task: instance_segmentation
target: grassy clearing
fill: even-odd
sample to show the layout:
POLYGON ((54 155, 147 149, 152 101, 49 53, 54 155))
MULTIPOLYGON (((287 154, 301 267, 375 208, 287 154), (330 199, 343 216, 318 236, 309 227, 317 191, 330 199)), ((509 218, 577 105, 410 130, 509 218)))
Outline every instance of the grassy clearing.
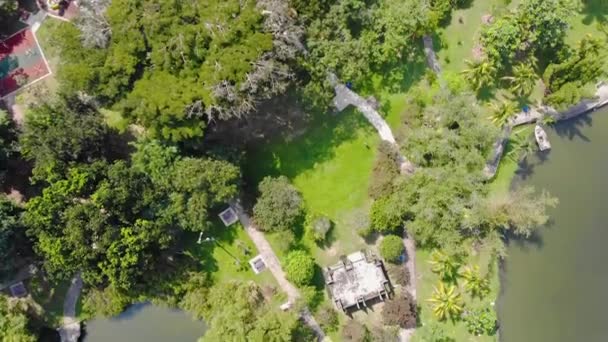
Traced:
MULTIPOLYGON (((452 322, 448 321, 439 323, 433 314, 431 304, 427 301, 431 296, 435 287, 439 284, 439 277, 430 270, 429 263, 431 250, 419 249, 416 252, 417 288, 418 304, 420 308, 419 322, 423 327, 429 324, 438 323, 447 336, 459 342, 463 341, 482 342, 496 341, 498 336, 473 336, 467 330, 466 326, 463 321, 452 322)), ((478 250, 471 247, 469 251, 470 254, 463 265, 478 265, 482 275, 483 274, 489 273, 491 291, 484 299, 471 298, 462 285, 460 280, 458 286, 465 304, 465 310, 489 307, 493 307, 495 299, 498 297, 500 286, 496 260, 492 256, 490 252, 482 247, 478 250)), ((413 338, 413 342, 424 342, 420 335, 415 334, 413 338)))
POLYGON ((574 45, 586 35, 589 34, 600 37, 604 35, 598 28, 598 24, 608 21, 608 3, 604 0, 587 0, 583 2, 579 15, 573 17, 570 21, 571 28, 568 33, 566 40, 569 45, 574 45))

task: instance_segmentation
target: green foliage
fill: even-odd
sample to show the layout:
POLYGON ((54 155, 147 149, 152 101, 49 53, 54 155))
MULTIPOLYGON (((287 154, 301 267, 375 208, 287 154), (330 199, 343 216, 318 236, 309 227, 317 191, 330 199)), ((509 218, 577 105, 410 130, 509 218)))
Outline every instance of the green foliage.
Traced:
POLYGON ((456 256, 448 255, 438 250, 434 250, 431 255, 431 258, 429 262, 431 265, 431 269, 434 273, 438 275, 442 281, 455 283, 460 274, 459 271, 461 264, 460 259, 456 256))
POLYGON ((551 56, 555 51, 559 51, 564 44, 564 40, 568 26, 568 20, 575 12, 575 2, 570 0, 528 0, 520 3, 515 11, 498 19, 482 32, 481 41, 484 47, 484 51, 488 56, 490 62, 500 69, 510 66, 514 60, 521 60, 530 56, 539 55, 551 56))
POLYGON ((535 63, 527 64, 521 63, 513 67, 513 76, 503 77, 503 79, 507 80, 511 84, 510 91, 520 96, 529 96, 532 92, 534 88, 539 77, 537 76, 535 68, 535 63))
POLYGON ((2 341, 29 342, 37 341, 36 335, 32 328, 27 308, 20 304, 22 304, 20 299, 10 299, 0 293, 0 337, 2 337, 2 341))
POLYGON ((474 231, 478 229, 484 232, 491 232, 497 230, 510 230, 515 234, 527 237, 531 234, 534 229, 547 223, 549 218, 547 212, 547 208, 556 206, 559 201, 555 198, 550 196, 547 192, 543 191, 540 195, 536 195, 534 189, 530 187, 520 187, 512 192, 505 194, 493 194, 487 198, 476 198, 471 211, 469 213, 464 223, 465 227, 474 231))
POLYGON ((546 96, 545 100, 547 104, 551 105, 557 110, 565 110, 584 99, 593 98, 595 95, 595 87, 592 85, 583 85, 579 82, 571 82, 565 84, 558 90, 546 96))
POLYGON ((24 228, 21 221, 21 216, 22 210, 12 201, 4 195, 0 195, 0 258, 3 262, 0 265, 0 280, 11 274, 14 267, 14 259, 22 250, 27 248, 28 244, 24 238, 24 228))
POLYGON ((391 300, 387 301, 382 309, 382 317, 384 325, 397 325, 404 329, 416 327, 417 317, 415 302, 409 293, 397 296, 391 300))
POLYGON ((279 231, 292 230, 303 213, 301 196, 297 190, 289 181, 286 177, 282 176, 277 178, 267 177, 262 180, 259 185, 260 195, 253 209, 254 217, 259 229, 267 231, 279 231))
POLYGON ((222 340, 237 341, 264 341, 287 342, 301 338, 305 341, 311 341, 309 334, 301 327, 301 323, 294 312, 279 312, 270 305, 265 303, 259 289, 254 282, 249 283, 231 283, 221 286, 213 287, 207 298, 207 312, 204 318, 210 327, 199 341, 218 341, 222 340))
POLYGON ((473 298, 477 297, 483 299, 490 291, 490 283, 488 277, 484 277, 480 274, 479 267, 476 265, 472 267, 468 266, 462 271, 461 275, 464 280, 465 287, 468 292, 473 298))
POLYGON ((480 309, 468 311, 464 316, 464 321, 467 327, 468 331, 472 334, 476 336, 485 335, 493 336, 496 332, 498 327, 496 315, 495 311, 489 308, 483 308, 485 309, 480 309))
POLYGON ((396 263, 400 261, 400 257, 404 254, 405 249, 403 241, 399 236, 393 235, 386 235, 382 240, 379 247, 380 254, 383 258, 389 262, 396 263))
POLYGON ((371 177, 368 192, 371 198, 376 199, 391 193, 393 184, 395 179, 399 174, 398 152, 392 144, 382 140, 378 146, 377 155, 371 177))
POLYGON ((334 307, 330 305, 324 305, 315 313, 315 317, 321 326, 325 331, 335 331, 338 327, 339 323, 338 314, 334 307))
POLYGON ((331 229, 333 225, 331 221, 327 216, 319 215, 308 215, 306 220, 306 224, 305 226, 306 232, 315 242, 319 243, 324 242, 328 233, 331 229))
MULTIPOLYGON (((286 44, 274 43, 271 31, 285 32, 284 28, 266 28, 264 18, 254 2, 241 2, 237 0, 198 0, 181 3, 146 0, 135 3, 127 0, 112 1, 98 21, 109 23, 107 28, 112 34, 111 43, 101 48, 84 47, 90 35, 86 23, 78 22, 83 34, 73 25, 60 25, 52 34, 52 44, 61 51, 60 82, 64 91, 68 93, 83 91, 124 112, 126 117, 144 126, 152 137, 177 142, 202 136, 208 119, 240 117, 252 110, 257 102, 284 91, 292 76, 289 65, 295 57, 295 52, 286 48, 286 44)), ((277 35, 276 40, 284 39, 277 35)))
POLYGON ((94 289, 96 288, 89 289, 82 299, 82 310, 90 317, 94 317, 98 316, 105 317, 112 317, 117 315, 124 311, 129 304, 131 304, 132 299, 125 295, 112 286, 109 286, 104 289, 94 289))
POLYGON ((462 301, 461 296, 455 285, 446 285, 442 282, 434 288, 433 296, 428 300, 433 306, 433 312, 438 319, 442 321, 449 318, 453 321, 458 320, 462 314, 464 305, 462 301))
POLYGON ((447 336, 444 328, 437 321, 431 321, 416 329, 416 335, 421 341, 430 342, 457 342, 454 338, 447 336))
POLYGON ((487 60, 471 61, 467 60, 465 62, 468 68, 462 71, 462 73, 467 81, 471 84, 473 90, 478 91, 484 87, 490 87, 494 85, 497 69, 491 62, 487 60))
POLYGON ((496 124, 497 126, 501 127, 507 124, 512 117, 518 112, 516 105, 513 101, 505 100, 500 100, 502 101, 492 102, 490 106, 492 113, 492 122, 496 124))
POLYGON ((310 285, 313 279, 315 271, 315 262, 312 256, 306 252, 301 250, 297 250, 289 253, 286 258, 285 265, 285 269, 288 279, 297 285, 300 286, 310 285))
POLYGON ((109 132, 103 121, 102 115, 90 104, 83 103, 78 98, 61 98, 54 103, 44 104, 29 111, 20 137, 21 153, 26 159, 34 162, 33 177, 35 181, 44 181, 51 182, 66 175, 68 167, 76 163, 90 162, 96 159, 104 158, 108 151, 109 132))
POLYGON ((371 208, 370 219, 371 229, 378 232, 385 233, 391 233, 397 231, 403 224, 403 220, 405 208, 404 208, 403 201, 396 196, 392 195, 390 196, 380 198, 374 201, 371 208))

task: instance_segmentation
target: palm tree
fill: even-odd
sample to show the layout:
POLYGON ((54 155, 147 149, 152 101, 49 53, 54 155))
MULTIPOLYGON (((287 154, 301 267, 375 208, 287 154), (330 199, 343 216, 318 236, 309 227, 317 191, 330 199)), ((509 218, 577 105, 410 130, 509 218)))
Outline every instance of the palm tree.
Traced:
POLYGON ((517 108, 514 102, 507 100, 502 100, 502 101, 491 103, 490 105, 492 113, 493 113, 491 118, 493 122, 501 127, 508 123, 508 121, 512 116, 516 114, 517 108))
POLYGON ((489 281, 486 277, 482 277, 479 271, 479 267, 475 265, 474 267, 467 266, 461 274, 465 281, 465 287, 471 296, 481 298, 485 297, 489 293, 490 289, 489 285, 489 281))
POLYGON ((437 250, 434 250, 431 255, 431 259, 429 262, 431 265, 431 269, 434 273, 438 274, 441 279, 448 282, 454 282, 457 278, 459 274, 460 264, 459 260, 456 258, 445 254, 437 250))
POLYGON ((472 85, 475 91, 479 91, 483 87, 492 85, 493 83, 496 72, 496 67, 486 59, 484 60, 474 61, 466 60, 465 62, 469 68, 461 72, 472 85))
POLYGON ((533 91, 537 81, 538 77, 536 73, 535 67, 535 63, 532 62, 528 64, 521 63, 517 65, 513 68, 513 75, 511 76, 503 77, 502 79, 509 81, 511 85, 510 90, 511 91, 521 97, 530 95, 529 94, 533 91))
POLYGON ((522 129, 512 135, 509 142, 510 148, 509 152, 507 153, 507 157, 516 162, 525 159, 527 156, 535 151, 535 143, 531 137, 531 135, 522 129))
POLYGON ((459 318, 463 310, 463 304, 460 293, 456 289, 454 285, 445 286, 445 283, 440 283, 438 287, 434 287, 434 291, 432 296, 428 301, 433 304, 433 312, 440 321, 449 318, 454 321, 459 318))

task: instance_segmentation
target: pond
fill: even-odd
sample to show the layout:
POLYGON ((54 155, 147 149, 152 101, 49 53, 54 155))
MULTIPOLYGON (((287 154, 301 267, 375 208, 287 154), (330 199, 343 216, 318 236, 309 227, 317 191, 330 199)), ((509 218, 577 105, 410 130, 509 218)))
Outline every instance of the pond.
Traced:
POLYGON ((557 124, 554 128, 547 129, 553 148, 547 155, 532 157, 526 170, 521 170, 516 183, 531 185, 538 189, 545 189, 561 200, 556 209, 550 211, 552 223, 529 241, 511 241, 502 275, 502 293, 499 304, 499 313, 501 324, 501 341, 506 342, 535 342, 608 341, 608 320, 606 316, 608 305, 608 272, 605 266, 608 256, 608 110, 604 109, 595 113, 576 119, 557 124))
POLYGON ((86 322, 83 342, 165 342, 169 341, 180 342, 195 342, 204 334, 205 328, 204 323, 194 320, 186 313, 182 311, 168 308, 160 307, 145 303, 133 305, 120 315, 109 319, 96 319, 86 322))

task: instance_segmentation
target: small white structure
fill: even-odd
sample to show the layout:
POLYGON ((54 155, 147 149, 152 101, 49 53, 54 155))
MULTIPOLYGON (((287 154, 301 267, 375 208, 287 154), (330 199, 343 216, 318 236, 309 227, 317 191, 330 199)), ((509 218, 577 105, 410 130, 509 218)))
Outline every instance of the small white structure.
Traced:
POLYGON ((228 208, 220 213, 219 216, 224 225, 227 227, 233 224, 238 221, 238 217, 236 213, 232 208, 233 207, 228 207, 228 208))
POLYGON ((266 267, 266 265, 261 255, 259 255, 249 260, 249 264, 250 264, 255 274, 258 274, 263 271, 266 267))
POLYGON ((22 283, 21 281, 14 284, 9 287, 10 292, 13 297, 24 297, 27 295, 27 291, 23 282, 22 283))
POLYGON ((551 149, 551 145, 549 141, 546 133, 543 128, 539 125, 537 124, 535 127, 535 137, 540 150, 541 151, 543 151, 551 149))

